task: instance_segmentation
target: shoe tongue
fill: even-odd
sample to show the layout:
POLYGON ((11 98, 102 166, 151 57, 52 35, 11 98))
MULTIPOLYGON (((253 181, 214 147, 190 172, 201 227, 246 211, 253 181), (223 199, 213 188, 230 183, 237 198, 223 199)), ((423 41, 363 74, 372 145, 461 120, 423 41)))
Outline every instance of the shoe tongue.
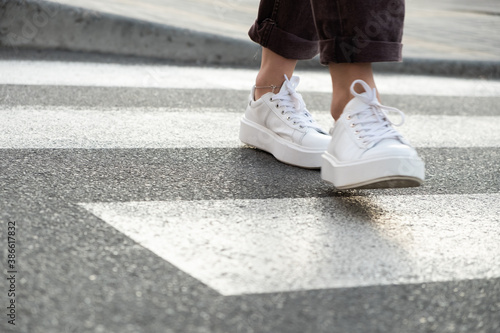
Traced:
POLYGON ((296 88, 300 82, 300 78, 297 76, 292 76, 290 80, 290 81, 293 85, 296 88))
POLYGON ((284 81, 282 85, 278 94, 289 94, 288 88, 286 83, 288 82, 286 81, 284 81))
POLYGON ((290 84, 294 87, 291 89, 295 90, 298 85, 300 81, 300 78, 297 76, 292 76, 289 80, 285 80, 282 85, 280 89, 280 93, 289 93, 289 84, 290 84))

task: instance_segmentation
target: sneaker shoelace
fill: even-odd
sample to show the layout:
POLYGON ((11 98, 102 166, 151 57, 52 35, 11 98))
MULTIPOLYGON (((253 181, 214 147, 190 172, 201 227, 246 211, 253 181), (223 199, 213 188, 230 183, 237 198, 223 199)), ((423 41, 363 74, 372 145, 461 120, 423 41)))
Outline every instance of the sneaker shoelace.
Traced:
POLYGON ((271 97, 271 101, 277 101, 277 107, 282 107, 282 114, 287 116, 287 120, 292 121, 293 125, 297 125, 301 128, 309 127, 321 133, 326 134, 318 125, 306 108, 305 103, 300 93, 296 92, 295 89, 299 82, 299 77, 292 77, 291 82, 286 75, 284 75, 285 79, 284 83, 285 89, 281 89, 281 91, 271 97))
POLYGON ((385 139, 395 139, 404 140, 401 134, 391 126, 400 126, 404 124, 405 117, 403 112, 396 108, 385 106, 380 103, 377 98, 377 93, 375 88, 372 89, 368 84, 361 80, 357 80, 352 83, 350 89, 352 94, 357 98, 361 99, 368 107, 349 113, 348 119, 355 119, 351 126, 355 128, 358 137, 371 146, 372 146, 385 139), (400 123, 393 123, 388 117, 389 112, 394 112, 399 114, 401 118, 400 123), (359 94, 354 90, 355 84, 361 84, 366 93, 359 94))

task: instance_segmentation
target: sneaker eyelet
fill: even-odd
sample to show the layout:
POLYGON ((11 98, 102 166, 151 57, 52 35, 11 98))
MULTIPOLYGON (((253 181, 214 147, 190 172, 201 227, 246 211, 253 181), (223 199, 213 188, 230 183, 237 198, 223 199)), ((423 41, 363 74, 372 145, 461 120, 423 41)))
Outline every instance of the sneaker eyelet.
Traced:
POLYGON ((299 128, 303 129, 305 127, 303 125, 299 125, 299 128))
POLYGON ((349 120, 351 120, 351 116, 349 115, 347 115, 346 119, 349 120))
POLYGON ((284 115, 285 113, 284 109, 283 111, 282 109, 281 114, 284 115))
POLYGON ((289 117, 287 117, 288 122, 291 118, 289 117))
POLYGON ((351 123, 350 126, 352 128, 354 128, 356 125, 357 124, 351 123))
POLYGON ((276 104, 276 108, 279 108, 279 104, 276 104))

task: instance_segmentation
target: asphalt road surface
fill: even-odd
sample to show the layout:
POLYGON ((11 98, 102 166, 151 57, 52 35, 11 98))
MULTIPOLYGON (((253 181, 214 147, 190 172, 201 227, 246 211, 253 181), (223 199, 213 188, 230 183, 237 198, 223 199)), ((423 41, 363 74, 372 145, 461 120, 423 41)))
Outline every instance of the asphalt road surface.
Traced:
MULTIPOLYGON (((319 171, 296 168, 277 162, 270 154, 242 145, 238 139, 239 120, 256 71, 242 69, 181 67, 123 62, 112 63, 59 59, 54 61, 2 59, 0 65, 0 206, 2 266, 7 278, 1 278, 1 331, 34 333, 69 332, 400 332, 500 332, 500 82, 451 78, 379 75, 378 80, 384 103, 404 110, 407 119, 401 129, 427 163, 427 181, 419 188, 379 190, 339 191, 320 180, 319 171), (8 281, 8 223, 15 221, 15 282, 8 281), (8 324, 10 299, 16 300, 16 326, 8 324), (7 296, 14 284, 15 297, 7 296)), ((332 124, 329 115, 329 78, 326 72, 297 72, 302 79, 299 87, 310 110, 326 129, 332 124)))

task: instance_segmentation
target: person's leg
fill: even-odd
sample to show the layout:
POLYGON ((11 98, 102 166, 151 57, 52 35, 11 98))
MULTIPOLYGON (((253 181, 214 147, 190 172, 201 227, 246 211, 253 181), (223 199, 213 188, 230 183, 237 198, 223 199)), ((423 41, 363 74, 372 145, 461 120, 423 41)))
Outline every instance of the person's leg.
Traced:
POLYGON ((321 62, 329 67, 332 78, 333 92, 331 110, 335 123, 332 133, 332 140, 324 155, 321 170, 321 177, 340 189, 419 186, 423 181, 425 170, 424 164, 413 147, 392 127, 393 123, 388 118, 387 113, 391 111, 401 112, 397 109, 384 106, 380 103, 372 70, 371 63, 381 61, 401 61, 401 42, 404 14, 404 0, 311 0, 320 42, 321 62))
POLYGON ((267 48, 262 48, 262 57, 260 69, 256 79, 255 100, 257 100, 266 93, 271 92, 276 93, 279 91, 284 79, 284 75, 287 75, 288 79, 292 77, 297 61, 297 60, 290 59, 283 57, 267 48), (272 86, 277 87, 273 89, 272 86))
MULTIPOLYGON (((284 1, 276 0, 262 0, 259 6, 258 17, 249 31, 249 37, 263 47, 261 65, 255 84, 258 87, 281 86, 284 80, 284 75, 291 79, 298 59, 312 59, 318 52, 317 35, 309 0, 284 1)), ((260 88, 255 91, 255 98, 258 99, 266 93, 272 91, 272 88, 260 88)))
POLYGON ((357 79, 363 79, 371 88, 376 88, 372 70, 371 63, 378 62, 401 61, 402 37, 405 5, 403 0, 338 0, 334 1, 316 0, 311 0, 316 25, 320 42, 321 62, 329 67, 332 78, 333 93, 331 111, 335 120, 339 117, 348 101, 354 97, 350 92, 350 84, 357 79))
MULTIPOLYGON (((350 86, 355 80, 360 79, 366 82, 371 88, 376 88, 371 63, 330 63, 329 68, 332 79, 332 89, 333 91, 332 96, 331 111, 332 117, 336 120, 339 118, 348 102, 353 98, 353 96, 350 91, 350 86)), ((359 94, 362 92, 360 87, 356 86, 355 88, 359 94)))
POLYGON ((296 90, 300 80, 297 76, 292 76, 298 59, 312 59, 318 52, 317 35, 309 0, 284 1, 280 0, 261 0, 258 18, 248 33, 252 40, 263 46, 261 67, 250 95, 245 113, 240 122, 240 140, 244 143, 271 153, 277 159, 283 162, 297 166, 309 168, 319 168, 321 163, 321 157, 330 142, 331 137, 318 126, 307 109, 302 97, 296 90))

